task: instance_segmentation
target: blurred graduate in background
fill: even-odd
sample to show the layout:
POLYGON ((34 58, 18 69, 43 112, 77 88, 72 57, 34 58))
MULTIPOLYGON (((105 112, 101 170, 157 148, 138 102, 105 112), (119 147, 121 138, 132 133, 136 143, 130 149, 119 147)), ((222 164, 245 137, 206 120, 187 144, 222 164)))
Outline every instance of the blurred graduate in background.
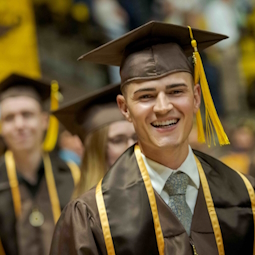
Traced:
POLYGON ((55 224, 60 216, 61 211, 70 199, 74 188, 79 178, 79 169, 72 166, 69 168, 59 157, 56 153, 49 153, 54 147, 57 136, 57 120, 51 117, 49 122, 49 109, 46 109, 45 102, 51 97, 51 104, 57 104, 56 100, 59 86, 55 83, 51 84, 40 80, 36 80, 20 75, 12 74, 0 83, 1 132, 2 136, 7 146, 7 150, 0 160, 0 237, 1 239, 0 248, 5 255, 30 255, 39 254, 48 255, 55 224))

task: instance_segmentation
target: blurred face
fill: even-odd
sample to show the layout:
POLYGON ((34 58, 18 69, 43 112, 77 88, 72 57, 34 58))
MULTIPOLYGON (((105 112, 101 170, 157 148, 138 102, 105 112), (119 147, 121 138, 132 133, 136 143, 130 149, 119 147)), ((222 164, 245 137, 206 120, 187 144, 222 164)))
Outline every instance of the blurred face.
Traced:
POLYGON ((137 134, 139 143, 143 149, 152 149, 159 148, 170 149, 188 145, 188 136, 191 130, 193 123, 193 117, 199 108, 200 104, 200 89, 199 85, 193 86, 192 78, 191 74, 184 72, 180 72, 171 74, 159 79, 129 84, 125 89, 125 97, 118 95, 117 100, 119 106, 122 112, 129 121, 133 123, 137 134))
POLYGON ((252 130, 246 127, 238 127, 234 132, 232 138, 232 145, 236 151, 249 151, 253 149, 254 147, 254 136, 252 130))
POLYGON ((112 166, 122 153, 129 147, 134 144, 137 140, 136 134, 132 123, 129 122, 124 120, 125 121, 118 121, 111 124, 110 123, 108 134, 107 150, 107 154, 108 166, 112 166))
POLYGON ((33 150, 40 147, 43 141, 44 133, 47 127, 48 115, 44 112, 42 112, 40 104, 34 99, 30 97, 26 96, 21 96, 17 97, 13 97, 7 98, 2 101, 0 105, 1 111, 2 135, 9 149, 15 152, 28 151, 33 150))

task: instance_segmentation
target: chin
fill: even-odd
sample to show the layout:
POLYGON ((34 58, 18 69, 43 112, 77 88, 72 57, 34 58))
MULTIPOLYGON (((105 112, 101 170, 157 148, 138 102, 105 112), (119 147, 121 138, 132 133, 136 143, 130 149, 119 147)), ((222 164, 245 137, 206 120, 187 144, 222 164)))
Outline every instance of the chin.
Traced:
POLYGON ((164 149, 168 148, 171 149, 169 148, 174 148, 178 147, 181 143, 179 141, 166 139, 162 139, 152 142, 157 146, 155 147, 162 148, 166 148, 164 149))
POLYGON ((14 149, 12 150, 23 152, 21 151, 25 152, 23 151, 29 151, 33 149, 33 148, 34 147, 29 144, 23 144, 19 145, 16 145, 12 147, 14 149))

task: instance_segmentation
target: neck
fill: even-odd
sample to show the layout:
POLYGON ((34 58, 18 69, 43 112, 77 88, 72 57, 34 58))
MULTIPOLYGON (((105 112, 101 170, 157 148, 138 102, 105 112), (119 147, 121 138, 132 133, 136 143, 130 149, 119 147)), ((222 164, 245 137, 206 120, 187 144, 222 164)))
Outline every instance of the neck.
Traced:
POLYGON ((28 181, 33 184, 37 182, 37 173, 39 165, 42 159, 42 151, 40 147, 39 149, 31 151, 13 152, 14 159, 16 167, 17 172, 18 172, 28 181))
POLYGON ((165 149, 159 148, 152 148, 145 146, 144 146, 139 143, 139 145, 143 154, 148 158, 165 166, 174 170, 178 169, 182 164, 184 162, 188 155, 189 151, 188 143, 186 143, 181 146, 169 148, 163 148, 165 149))

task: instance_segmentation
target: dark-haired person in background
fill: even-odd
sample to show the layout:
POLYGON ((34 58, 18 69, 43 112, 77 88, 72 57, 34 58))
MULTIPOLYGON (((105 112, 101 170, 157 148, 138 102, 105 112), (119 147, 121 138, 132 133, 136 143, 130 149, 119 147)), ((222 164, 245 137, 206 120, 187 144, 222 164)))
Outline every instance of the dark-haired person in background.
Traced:
POLYGON ((72 173, 67 165, 60 159, 56 153, 49 153, 43 150, 43 141, 48 125, 49 114, 44 107, 44 102, 51 96, 51 84, 19 75, 13 74, 0 83, 1 133, 8 149, 4 156, 0 160, 0 245, 5 255, 33 255, 37 254, 46 255, 49 253, 50 246, 55 224, 62 210, 70 199, 74 188, 75 172, 73 180, 72 173))

